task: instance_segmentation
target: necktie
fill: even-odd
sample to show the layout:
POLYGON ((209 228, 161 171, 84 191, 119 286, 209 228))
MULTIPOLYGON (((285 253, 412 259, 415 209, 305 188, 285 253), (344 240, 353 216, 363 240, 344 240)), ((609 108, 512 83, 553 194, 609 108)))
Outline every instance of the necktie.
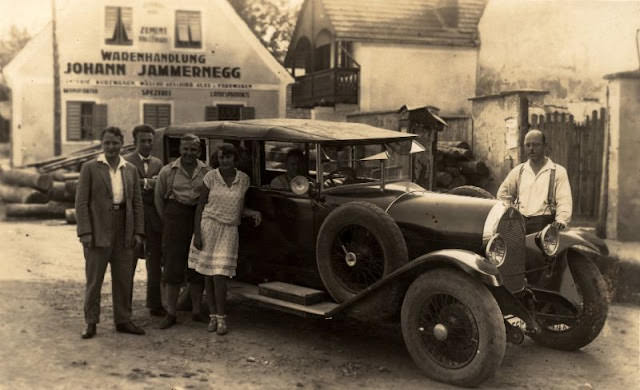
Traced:
POLYGON ((147 175, 149 167, 150 158, 143 158, 143 162, 144 170, 145 175, 147 175))

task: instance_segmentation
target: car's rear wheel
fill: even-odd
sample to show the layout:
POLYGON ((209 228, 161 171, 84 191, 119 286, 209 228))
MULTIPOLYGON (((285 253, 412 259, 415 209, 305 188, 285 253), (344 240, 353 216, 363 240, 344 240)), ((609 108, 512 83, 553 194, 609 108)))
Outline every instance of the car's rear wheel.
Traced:
POLYGON ((353 297, 377 281, 408 262, 408 252, 402 233, 393 219, 382 209, 368 202, 350 202, 335 209, 327 216, 318 233, 316 249, 317 266, 325 288, 337 302, 343 302, 353 297))
POLYGON ((401 319, 402 332, 406 346, 416 365, 428 376, 436 380, 462 386, 476 386, 494 374, 501 363, 504 356, 506 345, 506 334, 503 317, 497 303, 487 288, 479 282, 459 271, 451 269, 439 269, 422 274, 411 284, 402 304, 401 319))
POLYGON ((456 187, 448 191, 449 194, 459 195, 487 199, 495 199, 495 197, 489 192, 480 187, 469 185, 462 186, 456 187))
POLYGON ((531 336, 536 342, 550 348, 569 351, 576 350, 590 343, 598 336, 604 325, 608 313, 607 292, 606 284, 597 267, 590 260, 575 254, 568 257, 568 265, 575 283, 576 289, 582 301, 576 306, 568 307, 566 302, 540 299, 536 300, 537 320, 541 328, 541 332, 531 336))

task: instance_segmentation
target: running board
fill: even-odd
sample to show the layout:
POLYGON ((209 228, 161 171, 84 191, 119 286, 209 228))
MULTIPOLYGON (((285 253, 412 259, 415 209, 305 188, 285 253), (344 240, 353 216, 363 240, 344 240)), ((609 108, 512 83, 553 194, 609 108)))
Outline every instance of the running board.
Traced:
POLYGON ((237 295, 266 307, 305 317, 316 317, 325 318, 339 306, 337 303, 324 301, 310 305, 299 304, 271 297, 260 295, 259 287, 251 284, 230 280, 228 283, 229 293, 237 295))

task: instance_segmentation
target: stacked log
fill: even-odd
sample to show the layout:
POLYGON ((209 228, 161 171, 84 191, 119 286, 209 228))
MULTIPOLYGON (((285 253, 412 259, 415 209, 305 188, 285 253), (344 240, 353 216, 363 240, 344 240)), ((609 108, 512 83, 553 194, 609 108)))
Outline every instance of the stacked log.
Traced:
POLYGON ((435 157, 435 167, 436 191, 446 191, 453 188, 465 185, 474 185, 485 189, 489 181, 490 173, 486 164, 482 161, 475 159, 469 145, 465 142, 457 141, 438 141, 435 157))
POLYGON ((60 219, 65 218, 65 211, 69 206, 69 204, 51 201, 45 204, 34 204, 14 203, 6 205, 6 216, 13 218, 40 218, 44 219, 49 218, 56 218, 60 219))
MULTIPOLYGON (((84 149, 66 155, 48 159, 21 167, 12 169, 0 170, 0 200, 7 204, 6 213, 7 217, 22 218, 58 218, 70 220, 71 218, 65 211, 73 207, 79 176, 79 169, 83 163, 94 158, 101 152, 100 145, 96 144, 84 149)), ((124 145, 121 151, 122 155, 135 149, 134 145, 124 145)), ((75 212, 72 217, 75 219, 75 212)))

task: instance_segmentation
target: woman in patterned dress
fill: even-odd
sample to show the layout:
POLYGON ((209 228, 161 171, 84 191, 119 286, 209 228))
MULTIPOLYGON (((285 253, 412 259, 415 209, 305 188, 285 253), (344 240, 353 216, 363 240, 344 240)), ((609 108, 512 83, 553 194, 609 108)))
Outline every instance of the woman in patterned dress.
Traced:
POLYGON ((252 217, 256 226, 261 222, 261 213, 244 207, 244 197, 250 183, 248 176, 234 167, 239 160, 239 153, 233 145, 225 143, 218 148, 217 154, 219 168, 209 171, 203 179, 203 186, 195 217, 194 236, 189 255, 188 266, 205 277, 205 286, 210 315, 208 331, 222 335, 227 333, 228 328, 226 322, 225 307, 227 291, 227 280, 235 275, 238 250, 238 227, 242 216, 252 217))

